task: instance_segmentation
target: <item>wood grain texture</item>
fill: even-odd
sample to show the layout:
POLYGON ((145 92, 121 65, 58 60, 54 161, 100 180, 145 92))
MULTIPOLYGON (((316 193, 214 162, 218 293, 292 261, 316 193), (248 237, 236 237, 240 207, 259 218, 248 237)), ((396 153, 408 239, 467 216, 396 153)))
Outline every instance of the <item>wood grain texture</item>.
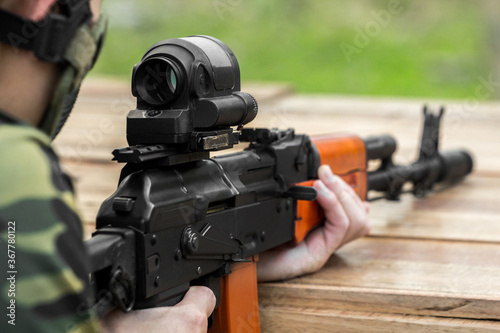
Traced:
POLYGON ((268 283, 259 285, 261 304, 294 306, 300 308, 320 307, 324 309, 365 311, 389 313, 484 319, 500 319, 500 268, 500 244, 421 240, 411 240, 384 238, 365 238, 344 246, 334 255, 323 269, 315 274, 279 283, 268 283))
POLYGON ((500 185, 500 178, 486 177, 480 177, 472 175, 459 185, 440 192, 434 193, 423 199, 419 199, 409 196, 405 196, 398 202, 378 201, 371 204, 370 218, 373 226, 371 235, 381 237, 385 236, 394 237, 430 239, 500 242, 500 202, 498 196, 500 185))
POLYGON ((292 307, 269 307, 262 307, 260 311, 262 333, 323 333, 327 332, 332 333, 342 332, 347 333, 403 332, 408 333, 483 333, 496 332, 500 331, 500 323, 496 321, 483 321, 407 315, 389 315, 372 312, 358 312, 315 309, 300 309, 292 307))

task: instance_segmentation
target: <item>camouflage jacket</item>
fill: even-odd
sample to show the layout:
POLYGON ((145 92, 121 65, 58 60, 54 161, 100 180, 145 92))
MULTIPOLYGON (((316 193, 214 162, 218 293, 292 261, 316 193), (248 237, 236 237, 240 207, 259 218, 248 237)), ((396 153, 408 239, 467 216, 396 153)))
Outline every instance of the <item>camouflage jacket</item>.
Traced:
POLYGON ((0 112, 0 277, 0 332, 93 332, 98 331, 97 321, 87 306, 89 300, 88 271, 88 261, 82 239, 82 225, 76 210, 71 182, 68 176, 62 171, 57 157, 51 147, 50 139, 39 130, 15 120, 0 112))

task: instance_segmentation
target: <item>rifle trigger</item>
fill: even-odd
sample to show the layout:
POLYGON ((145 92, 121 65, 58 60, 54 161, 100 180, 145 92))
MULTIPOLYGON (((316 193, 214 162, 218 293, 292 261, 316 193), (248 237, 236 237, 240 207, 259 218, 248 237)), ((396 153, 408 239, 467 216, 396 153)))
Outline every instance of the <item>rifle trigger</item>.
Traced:
POLYGON ((284 194, 285 197, 288 197, 293 199, 298 200, 312 201, 316 199, 318 194, 315 188, 313 187, 307 186, 303 186, 295 185, 288 189, 284 194))

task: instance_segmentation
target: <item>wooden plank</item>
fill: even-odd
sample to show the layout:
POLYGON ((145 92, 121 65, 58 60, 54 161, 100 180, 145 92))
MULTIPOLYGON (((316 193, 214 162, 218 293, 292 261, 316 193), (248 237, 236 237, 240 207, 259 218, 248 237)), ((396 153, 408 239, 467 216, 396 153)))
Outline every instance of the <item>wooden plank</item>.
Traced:
POLYGON ((492 305, 498 310, 497 300, 479 298, 453 296, 444 294, 414 291, 410 293, 406 291, 369 288, 305 285, 273 284, 263 284, 259 284, 260 303, 265 306, 269 305, 276 306, 293 306, 299 308, 320 308, 324 310, 341 311, 356 311, 391 314, 407 314, 458 318, 481 319, 490 319, 497 320, 497 318, 492 318, 489 309, 492 305), (267 297, 270 293, 274 297, 267 297))
MULTIPOLYGON (((322 116, 316 115, 307 116, 307 114, 289 117, 285 114, 272 113, 259 116, 251 125, 255 127, 276 127, 283 128, 294 127, 297 133, 306 133, 310 135, 345 132, 355 133, 363 137, 390 133, 398 142, 398 150, 395 162, 408 164, 416 159, 420 137, 420 120, 412 118, 405 118, 400 120, 388 119, 377 117, 360 119, 359 117, 327 115, 322 116)), ((66 128, 56 140, 55 144, 63 157, 75 159, 92 159, 108 161, 112 150, 127 145, 125 137, 125 115, 109 117, 103 121, 112 123, 112 130, 106 131, 100 130, 95 118, 87 114, 75 112, 68 123, 66 128)), ((441 141, 443 150, 465 148, 473 153, 475 160, 475 169, 479 174, 500 176, 500 147, 496 130, 500 126, 500 122, 487 122, 471 121, 456 129, 443 127, 441 141)), ((100 107, 105 109, 105 104, 100 107)))
POLYGON ((306 308, 317 306, 326 309, 366 311, 381 313, 407 314, 484 319, 500 319, 500 244, 421 240, 407 240, 384 238, 364 238, 344 246, 333 256, 322 270, 314 274, 279 283, 260 284, 259 297, 263 304, 281 305, 280 301, 298 308, 306 308))
MULTIPOLYGON (((390 315, 375 313, 357 312, 342 310, 325 310, 317 308, 301 308, 282 306, 268 306, 259 308, 262 333, 317 333, 332 332, 355 333, 395 332, 416 333, 484 333, 500 331, 500 323, 496 321, 484 321, 404 315, 390 315)), ((241 332, 245 332, 246 326, 243 325, 241 332)))
POLYGON ((394 237, 473 241, 500 242, 500 202, 498 194, 500 187, 500 178, 480 177, 473 175, 457 186, 438 193, 433 193, 422 199, 415 198, 410 195, 406 195, 398 202, 391 202, 383 200, 371 203, 370 218, 373 227, 370 235, 394 237))
POLYGON ((500 114, 498 113, 499 101, 479 101, 478 99, 470 98, 459 100, 428 99, 416 98, 392 97, 358 96, 327 95, 317 94, 309 94, 307 95, 294 95, 280 100, 276 103, 276 107, 285 109, 290 113, 301 113, 307 110, 316 114, 350 114, 358 117, 362 116, 391 118, 397 116, 418 116, 422 110, 424 105, 428 105, 430 109, 437 110, 442 106, 444 106, 449 117, 453 118, 453 122, 473 120, 500 121, 500 114))
MULTIPOLYGON (((334 96, 290 96, 290 89, 281 85, 269 85, 249 84, 248 89, 260 102, 259 117, 248 126, 261 127, 295 128, 297 133, 317 134, 341 132, 355 133, 363 137, 389 133, 397 139, 399 146, 397 161, 404 163, 414 160, 419 142, 421 123, 421 107, 425 101, 421 100, 334 96)), ((86 82, 82 88, 82 92, 74 111, 67 124, 55 143, 63 157, 77 161, 88 160, 105 161, 109 160, 111 151, 116 148, 126 146, 125 133, 125 121, 127 112, 135 107, 135 101, 130 92, 128 82, 99 79, 95 79, 86 82)), ((442 148, 447 149, 465 147, 474 153, 476 160, 475 168, 484 175, 500 175, 500 148, 497 129, 500 125, 500 116, 497 112, 500 103, 491 102, 467 105, 466 101, 443 101, 451 107, 443 120, 443 129, 441 133, 442 148)), ((433 105, 439 105, 438 101, 433 101, 433 105)))
MULTIPOLYGON (((398 144, 398 149, 395 161, 399 163, 408 164, 416 159, 420 143, 421 119, 420 110, 415 110, 416 114, 393 117, 384 117, 373 115, 366 115, 362 116, 345 113, 315 113, 306 109, 301 112, 292 112, 286 109, 271 108, 267 111, 261 111, 256 120, 250 124, 255 127, 275 127, 284 128, 293 127, 297 133, 306 133, 310 135, 329 133, 340 133, 345 132, 354 133, 364 138, 373 135, 389 134, 395 138, 398 144)), ((500 125, 500 120, 479 120, 475 119, 465 120, 459 123, 447 122, 446 116, 443 121, 440 140, 442 150, 465 149, 473 153, 475 171, 483 175, 492 175, 500 178, 500 138, 497 132, 500 125)))

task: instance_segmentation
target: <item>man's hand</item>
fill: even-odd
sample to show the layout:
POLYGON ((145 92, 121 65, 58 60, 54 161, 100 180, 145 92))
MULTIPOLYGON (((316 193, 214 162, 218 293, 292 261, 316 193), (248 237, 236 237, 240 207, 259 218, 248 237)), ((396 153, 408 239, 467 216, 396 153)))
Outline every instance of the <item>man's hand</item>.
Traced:
POLYGON ((108 333, 117 332, 149 332, 176 333, 180 332, 207 333, 207 319, 213 311, 215 306, 216 300, 212 291, 205 287, 194 286, 190 288, 181 302, 172 307, 160 307, 134 311, 127 313, 116 310, 102 320, 101 324, 104 332, 108 333))
POLYGON ((333 174, 329 166, 323 165, 318 170, 319 179, 313 183, 319 194, 317 200, 325 214, 325 222, 323 226, 314 230, 299 244, 295 246, 287 245, 273 249, 261 254, 258 264, 258 281, 282 280, 317 271, 322 268, 334 251, 346 243, 350 241, 368 234, 370 229, 368 217, 369 205, 365 202, 361 201, 352 188, 339 177, 333 174))

